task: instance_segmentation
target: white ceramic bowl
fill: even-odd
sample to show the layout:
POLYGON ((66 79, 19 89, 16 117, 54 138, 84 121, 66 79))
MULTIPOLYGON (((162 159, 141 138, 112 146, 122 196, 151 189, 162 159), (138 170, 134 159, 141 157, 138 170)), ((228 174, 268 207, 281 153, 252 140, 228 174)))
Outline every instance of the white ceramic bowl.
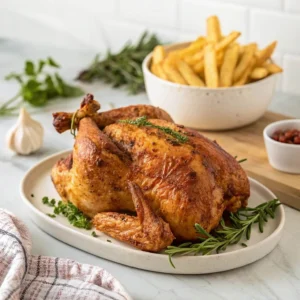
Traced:
POLYGON ((282 143, 274 140, 271 137, 274 132, 278 130, 296 129, 300 130, 300 119, 292 119, 290 120, 284 120, 276 122, 270 124, 264 129, 263 134, 266 148, 270 165, 274 168, 281 171, 296 174, 300 174, 300 145, 282 143))
MULTIPOLYGON (((238 87, 222 88, 209 88, 188 86, 174 83, 161 79, 153 74, 149 69, 152 56, 151 52, 143 62, 143 71, 145 80, 146 90, 150 101, 153 105, 158 106, 170 113, 175 122, 189 127, 206 130, 220 130, 231 129, 241 127, 251 123, 260 118, 265 112, 270 102, 275 88, 276 80, 276 75, 269 76, 262 80, 253 83, 238 87)), ((166 47, 166 51, 178 49, 186 46, 190 43, 176 44, 166 47)))

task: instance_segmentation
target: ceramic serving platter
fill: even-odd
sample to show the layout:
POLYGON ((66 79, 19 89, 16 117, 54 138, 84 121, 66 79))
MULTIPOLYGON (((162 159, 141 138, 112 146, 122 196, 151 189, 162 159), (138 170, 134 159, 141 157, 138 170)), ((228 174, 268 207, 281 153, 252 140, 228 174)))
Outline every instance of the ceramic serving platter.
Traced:
MULTIPOLYGON (((279 241, 281 236, 285 220, 284 210, 282 206, 277 209, 275 219, 270 219, 264 228, 264 232, 260 233, 256 225, 253 227, 251 238, 247 243, 248 247, 244 248, 239 244, 234 246, 228 247, 226 251, 219 254, 214 254, 206 256, 189 256, 173 257, 175 268, 171 266, 168 260, 168 256, 162 253, 150 253, 141 251, 116 240, 100 232, 97 232, 98 237, 94 238, 91 234, 93 230, 78 229, 69 224, 66 218, 62 216, 58 216, 52 220, 46 213, 53 213, 53 209, 43 204, 41 199, 45 196, 59 200, 59 196, 56 191, 52 183, 50 176, 51 169, 58 159, 68 156, 71 151, 64 151, 51 156, 43 160, 28 171, 21 183, 20 191, 23 200, 28 208, 31 219, 44 231, 58 239, 75 247, 105 259, 129 266, 156 272, 180 274, 201 274, 218 272, 232 269, 249 264, 260 259, 273 250, 279 241)), ((276 198, 274 194, 264 186, 258 182, 250 178, 251 188, 251 196, 249 200, 249 206, 255 206, 263 202, 276 198)))

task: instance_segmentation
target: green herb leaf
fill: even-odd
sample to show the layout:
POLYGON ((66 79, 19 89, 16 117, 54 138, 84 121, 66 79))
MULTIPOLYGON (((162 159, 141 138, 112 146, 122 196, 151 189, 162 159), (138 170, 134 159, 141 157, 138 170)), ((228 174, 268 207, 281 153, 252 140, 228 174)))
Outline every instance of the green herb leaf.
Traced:
POLYGON ((51 214, 48 213, 47 215, 52 218, 55 218, 56 216, 57 215, 51 214))
POLYGON ((60 65, 54 61, 51 57, 48 57, 47 59, 47 63, 48 65, 56 68, 60 68, 60 65))
MULTIPOLYGON (((223 220, 221 220, 219 227, 209 235, 199 224, 195 224, 196 232, 207 237, 208 238, 199 237, 200 243, 185 243, 178 246, 168 246, 164 253, 169 254, 169 259, 172 266, 175 267, 172 261, 172 257, 175 255, 200 254, 207 255, 216 252, 224 251, 228 246, 236 244, 245 236, 249 241, 251 234, 251 229, 254 223, 258 223, 260 232, 263 232, 263 227, 268 216, 274 214, 280 203, 278 199, 276 199, 263 203, 254 208, 241 208, 238 212, 230 214, 230 219, 233 221, 232 226, 227 226, 223 220)), ((241 243, 242 247, 247 247, 246 243, 241 243)))
POLYGON ((24 70, 26 75, 32 76, 35 75, 35 71, 33 62, 31 61, 26 61, 25 64, 25 70, 24 70))
POLYGON ((98 236, 94 230, 91 234, 93 237, 98 237, 98 236))
POLYGON ((146 32, 144 32, 141 37, 135 45, 131 43, 127 43, 118 53, 114 54, 108 51, 104 59, 100 60, 99 55, 96 56, 89 68, 83 71, 78 75, 77 79, 84 81, 91 82, 95 80, 100 80, 112 84, 113 87, 125 86, 130 94, 136 94, 145 90, 143 74, 141 65, 144 59, 153 49, 153 48, 161 43, 155 35, 150 35, 146 32))
POLYGON ((48 204, 49 202, 49 198, 45 196, 45 197, 42 198, 43 205, 44 204, 48 204))
POLYGON ((31 61, 25 61, 24 74, 11 73, 6 76, 7 81, 13 79, 18 81, 20 85, 20 89, 16 96, 0 105, 0 116, 9 115, 13 113, 25 102, 33 106, 38 107, 46 105, 49 100, 59 97, 77 97, 83 95, 84 91, 80 88, 68 84, 62 79, 58 73, 54 75, 45 72, 45 66, 52 68, 59 68, 59 65, 50 57, 45 60, 40 60, 35 64, 31 61))
POLYGON ((241 163, 247 161, 247 158, 246 158, 239 160, 238 163, 241 163))
POLYGON ((59 215, 61 214, 67 218, 71 225, 72 225, 79 228, 83 228, 88 230, 92 228, 92 224, 90 219, 86 216, 76 207, 70 202, 66 203, 64 203, 61 201, 58 202, 57 205, 55 199, 52 199, 49 203, 49 198, 45 196, 42 200, 43 203, 51 207, 53 207, 54 217, 55 215, 59 215))
POLYGON ((14 79, 18 81, 19 83, 23 83, 23 81, 21 75, 22 74, 18 74, 13 72, 11 73, 6 76, 5 75, 5 80, 9 80, 14 79))
POLYGON ((158 129, 158 130, 162 131, 171 136, 181 143, 184 143, 188 141, 188 137, 168 127, 160 126, 154 124, 148 121, 146 116, 142 116, 134 120, 121 120, 117 121, 120 123, 124 123, 132 125, 149 127, 158 129))
POLYGON ((44 67, 46 63, 44 60, 39 60, 37 74, 38 72, 38 74, 42 72, 44 67))

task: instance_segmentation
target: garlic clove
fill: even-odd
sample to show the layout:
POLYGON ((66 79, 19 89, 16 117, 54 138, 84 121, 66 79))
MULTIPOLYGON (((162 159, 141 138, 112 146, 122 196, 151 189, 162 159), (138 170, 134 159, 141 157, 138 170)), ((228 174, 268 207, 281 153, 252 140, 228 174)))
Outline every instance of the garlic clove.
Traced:
POLYGON ((7 135, 7 147, 16 153, 24 155, 28 155, 38 150, 42 147, 43 141, 43 137, 44 131, 42 125, 38 122, 32 119, 28 112, 23 108, 21 108, 18 120, 16 124, 10 129, 7 135))

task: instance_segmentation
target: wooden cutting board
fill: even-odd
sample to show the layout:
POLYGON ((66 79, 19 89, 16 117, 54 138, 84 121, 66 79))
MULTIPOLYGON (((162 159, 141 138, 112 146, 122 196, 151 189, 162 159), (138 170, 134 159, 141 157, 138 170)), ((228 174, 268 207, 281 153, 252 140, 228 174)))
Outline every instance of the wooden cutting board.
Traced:
POLYGON ((259 181, 273 191, 278 198, 285 204, 300 210, 300 175, 294 175, 278 171, 272 168, 269 164, 262 134, 264 128, 269 124, 276 121, 284 119, 289 119, 289 117, 271 112, 267 112, 260 120, 248 126, 238 129, 220 132, 216 132, 202 131, 201 133, 213 140, 217 141, 219 145, 232 155, 235 156, 237 155, 239 159, 247 158, 247 161, 242 163, 243 167, 247 171, 248 175, 259 181))

